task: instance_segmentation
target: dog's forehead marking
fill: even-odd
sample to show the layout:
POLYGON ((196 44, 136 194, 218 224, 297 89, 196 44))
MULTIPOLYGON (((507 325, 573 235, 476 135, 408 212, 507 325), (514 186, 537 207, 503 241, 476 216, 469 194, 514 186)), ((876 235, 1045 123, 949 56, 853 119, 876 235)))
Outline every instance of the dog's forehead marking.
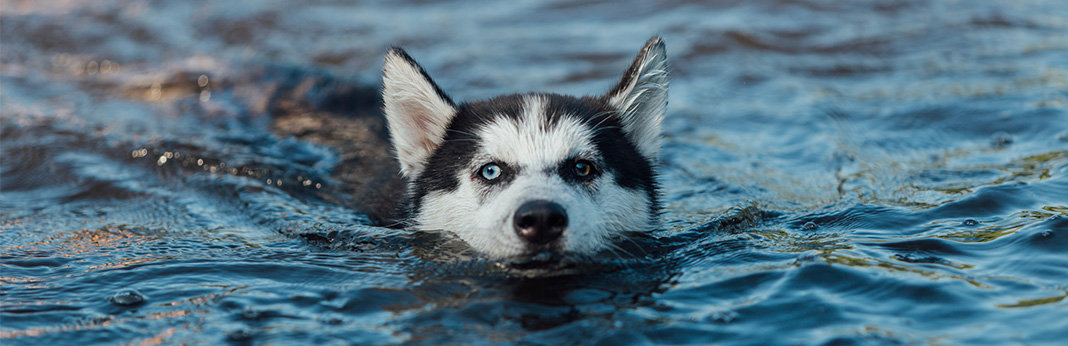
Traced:
POLYGON ((584 154, 590 154, 596 151, 592 141, 593 134, 590 128, 573 117, 554 114, 551 122, 547 111, 547 99, 538 95, 528 95, 523 97, 523 105, 517 117, 499 116, 495 120, 482 125, 479 130, 479 136, 482 140, 480 146, 485 155, 507 163, 535 169, 553 166, 568 158, 584 154))

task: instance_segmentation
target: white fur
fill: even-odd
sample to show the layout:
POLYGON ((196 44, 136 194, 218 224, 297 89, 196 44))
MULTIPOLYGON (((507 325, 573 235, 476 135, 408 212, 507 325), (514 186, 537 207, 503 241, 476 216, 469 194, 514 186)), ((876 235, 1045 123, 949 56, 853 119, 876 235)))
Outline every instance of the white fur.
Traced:
POLYGON ((609 96, 608 103, 619 110, 624 133, 628 135, 635 144, 642 155, 651 160, 654 164, 658 161, 661 144, 661 123, 666 110, 669 79, 665 48, 660 38, 654 38, 648 41, 636 59, 640 67, 635 71, 627 85, 618 92, 609 96))
POLYGON ((386 57, 383 71, 383 91, 384 111, 389 125, 389 129, 402 174, 410 179, 417 177, 424 167, 426 160, 441 143, 444 138, 446 128, 456 112, 455 108, 435 90, 433 83, 425 78, 419 66, 412 64, 392 50, 386 57))
POLYGON ((546 122, 545 107, 546 100, 537 96, 525 96, 524 107, 517 123, 507 119, 502 119, 488 124, 479 130, 480 145, 484 154, 511 165, 518 165, 527 169, 542 168, 550 164, 554 165, 569 157, 592 153, 595 148, 591 140, 593 134, 589 128, 574 120, 563 117, 550 130, 543 127, 546 122))
POLYGON ((482 141, 473 161, 465 171, 456 172, 461 185, 452 192, 435 191, 425 196, 420 210, 414 217, 420 229, 441 229, 453 232, 477 250, 493 257, 521 256, 526 250, 526 242, 517 235, 513 226, 513 214, 523 203, 533 200, 548 200, 559 204, 567 211, 570 222, 559 243, 563 252, 591 253, 608 248, 613 238, 623 232, 647 230, 650 226, 649 197, 642 191, 628 190, 617 184, 611 174, 602 174, 592 182, 592 195, 581 187, 567 183, 559 176, 556 168, 564 160, 577 157, 599 164, 600 156, 591 140, 593 135, 590 129, 577 121, 564 117, 551 128, 545 128, 545 100, 535 96, 527 96, 519 121, 503 117, 477 130, 482 141), (512 167, 518 167, 520 174, 501 190, 484 191, 485 187, 472 173, 488 162, 502 162, 512 167))

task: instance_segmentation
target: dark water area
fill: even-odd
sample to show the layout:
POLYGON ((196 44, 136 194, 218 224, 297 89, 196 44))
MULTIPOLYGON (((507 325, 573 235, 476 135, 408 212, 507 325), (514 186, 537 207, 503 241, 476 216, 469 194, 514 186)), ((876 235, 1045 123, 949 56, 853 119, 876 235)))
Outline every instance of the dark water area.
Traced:
POLYGON ((535 1, 500 2, 66 1, 9 1, 0 13, 0 345, 353 344, 831 344, 1053 345, 1068 337, 1068 1, 818 1, 814 0, 615 2, 535 1), (665 39, 673 74, 661 167, 664 208, 661 227, 623 246, 629 254, 599 256, 570 274, 536 276, 454 250, 456 243, 438 236, 372 226, 347 185, 383 162, 377 91, 383 54, 392 44, 406 48, 455 99, 466 100, 513 92, 603 93, 615 82, 643 42, 656 33, 665 39), (315 135, 324 128, 337 129, 334 136, 315 135))

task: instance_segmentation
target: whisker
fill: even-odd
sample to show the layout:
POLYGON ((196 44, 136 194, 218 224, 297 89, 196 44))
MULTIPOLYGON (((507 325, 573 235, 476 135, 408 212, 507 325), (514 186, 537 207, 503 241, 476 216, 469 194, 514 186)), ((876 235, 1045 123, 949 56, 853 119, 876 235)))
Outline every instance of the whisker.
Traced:
MULTIPOLYGON (((624 236, 623 238, 628 242, 634 245, 637 249, 641 251, 643 257, 647 257, 649 254, 639 243, 632 238, 628 236, 624 236)), ((634 255, 628 252, 628 254, 629 254, 634 255)))
POLYGON ((635 258, 634 254, 624 249, 618 245, 613 243, 609 243, 607 248, 616 258, 614 259, 623 260, 629 258, 635 258), (627 256, 625 257, 619 254, 621 252, 627 256))
POLYGON ((473 137, 478 137, 474 134, 469 132, 459 130, 451 129, 446 129, 446 132, 450 132, 457 133, 473 137))

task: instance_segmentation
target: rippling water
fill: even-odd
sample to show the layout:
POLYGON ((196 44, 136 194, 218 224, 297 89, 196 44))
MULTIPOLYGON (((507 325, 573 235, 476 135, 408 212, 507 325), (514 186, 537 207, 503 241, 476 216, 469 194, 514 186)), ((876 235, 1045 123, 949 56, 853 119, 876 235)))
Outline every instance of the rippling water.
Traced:
POLYGON ((0 136, 0 343, 5 345, 172 344, 502 344, 1056 344, 1068 338, 1068 46, 1068 3, 1061 1, 842 1, 790 0, 697 2, 488 1, 359 3, 258 1, 34 1, 5 1, 0 16, 0 136), (579 274, 535 278, 482 259, 448 255, 450 242, 430 235, 373 227, 348 192, 380 159, 382 138, 376 91, 382 55, 390 45, 403 45, 459 100, 507 92, 548 91, 581 94, 607 91, 645 39, 659 33, 668 44, 673 76, 662 171, 666 207, 661 228, 627 246, 634 256, 592 262, 579 274))

